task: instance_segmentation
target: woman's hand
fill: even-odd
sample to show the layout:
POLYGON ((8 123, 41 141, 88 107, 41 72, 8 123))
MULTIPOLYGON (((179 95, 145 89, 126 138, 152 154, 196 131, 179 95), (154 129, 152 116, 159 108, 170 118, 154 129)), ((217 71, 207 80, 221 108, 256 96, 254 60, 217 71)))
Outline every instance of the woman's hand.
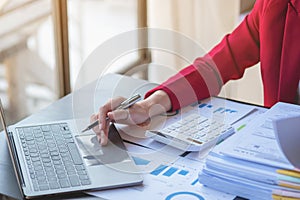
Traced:
POLYGON ((120 109, 114 110, 126 99, 123 97, 118 97, 110 100, 99 108, 99 113, 92 115, 90 119, 92 121, 99 120, 99 126, 94 127, 93 129, 96 134, 101 145, 106 145, 108 141, 108 134, 109 126, 110 122, 114 122, 123 124, 136 125, 136 124, 142 126, 149 123, 151 118, 152 117, 170 110, 171 106, 170 100, 167 94, 163 91, 158 90, 146 99, 138 102, 133 105, 127 109, 120 109))

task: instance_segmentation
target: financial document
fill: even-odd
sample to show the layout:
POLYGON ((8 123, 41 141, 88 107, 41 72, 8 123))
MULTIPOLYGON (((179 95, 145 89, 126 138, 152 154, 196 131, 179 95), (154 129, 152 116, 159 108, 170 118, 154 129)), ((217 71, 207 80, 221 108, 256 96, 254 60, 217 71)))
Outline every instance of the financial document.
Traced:
POLYGON ((250 161, 285 169, 294 169, 294 168, 285 157, 280 148, 272 126, 272 121, 276 119, 283 118, 300 114, 300 106, 290 104, 282 103, 278 103, 266 112, 258 117, 247 125, 247 127, 237 134, 233 135, 230 140, 226 140, 222 146, 218 146, 216 147, 222 154, 250 161))
POLYGON ((198 173, 203 167, 205 163, 181 157, 168 156, 162 152, 155 151, 134 145, 126 144, 126 145, 132 156, 136 164, 144 173, 144 180, 143 185, 96 192, 89 192, 91 195, 108 199, 123 199, 125 195, 127 199, 163 200, 180 199, 197 199, 203 200, 207 199, 226 200, 234 199, 235 196, 214 190, 206 187, 199 183, 198 178, 198 173))

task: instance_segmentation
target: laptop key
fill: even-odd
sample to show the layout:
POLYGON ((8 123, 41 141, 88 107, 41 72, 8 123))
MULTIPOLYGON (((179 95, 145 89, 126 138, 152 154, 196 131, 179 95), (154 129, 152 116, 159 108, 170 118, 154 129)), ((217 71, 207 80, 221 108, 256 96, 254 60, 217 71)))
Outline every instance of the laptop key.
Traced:
POLYGON ((36 162, 41 160, 40 159, 38 156, 32 155, 31 154, 32 159, 31 157, 32 162, 36 162))
POLYGON ((91 183, 91 181, 89 180, 82 180, 80 181, 82 185, 90 185, 91 183))
POLYGON ((45 176, 37 176, 37 180, 40 181, 45 181, 46 183, 46 179, 47 180, 45 176))
POLYGON ((56 178, 56 173, 53 171, 48 171, 50 172, 46 172, 46 177, 47 175, 48 179, 52 179, 50 178, 52 177, 56 178))
POLYGON ((57 170, 64 170, 66 168, 62 165, 54 165, 54 168, 57 170))
POLYGON ((62 188, 66 188, 70 187, 70 184, 68 180, 66 179, 62 179, 58 181, 60 182, 59 183, 61 187, 62 188))
POLYGON ((45 132, 49 132, 51 129, 49 125, 43 125, 42 127, 42 131, 45 132))
POLYGON ((75 167, 77 171, 80 171, 85 170, 84 165, 83 167, 83 163, 82 165, 76 165, 75 167))
POLYGON ((46 173, 42 170, 38 171, 35 171, 35 175, 38 176, 44 176, 45 174, 46 173))
POLYGON ((87 172, 84 170, 79 171, 77 172, 79 176, 80 175, 87 175, 87 172))
POLYGON ((51 128, 53 132, 59 132, 60 130, 60 129, 59 125, 55 124, 54 124, 50 126, 52 127, 51 128))
POLYGON ((67 174, 70 175, 76 175, 76 171, 67 171, 67 174))
POLYGON ((56 171, 57 175, 61 174, 65 174, 66 173, 65 170, 61 169, 57 169, 56 171))
POLYGON ((74 143, 74 139, 73 138, 69 138, 65 140, 67 143, 74 143))
POLYGON ((52 181, 54 182, 49 182, 49 185, 50 189, 59 189, 60 187, 60 186, 57 181, 52 181))
POLYGON ((76 175, 71 175, 73 176, 69 176, 69 178, 70 182, 73 187, 76 186, 80 186, 80 182, 78 176, 76 175))
POLYGON ((39 186, 42 185, 48 185, 48 181, 46 180, 37 180, 39 186))
POLYGON ((33 180, 32 183, 33 183, 33 187, 34 191, 39 191, 39 186, 36 180, 33 180))
POLYGON ((49 186, 47 185, 39 185, 39 189, 42 191, 49 190, 49 186))
POLYGON ((38 185, 33 185, 34 192, 35 191, 39 191, 39 189, 38 185))
POLYGON ((37 165, 39 166, 34 166, 34 170, 39 171, 39 170, 43 170, 43 166, 41 165, 37 165))
POLYGON ((50 176, 52 177, 47 177, 48 181, 49 181, 49 185, 52 185, 50 184, 56 182, 59 180, 55 177, 57 176, 50 176))
POLYGON ((59 174, 57 175, 58 179, 66 179, 67 177, 67 175, 65 174, 59 174))
POLYGON ((45 167, 44 170, 46 174, 49 174, 54 172, 54 170, 53 166, 49 166, 51 167, 45 167))
POLYGON ((79 179, 82 180, 88 180, 90 178, 86 175, 79 175, 79 179))
POLYGON ((31 179, 35 179, 35 177, 36 179, 35 174, 30 174, 31 179))
POLYGON ((77 149, 77 145, 76 147, 75 143, 67 143, 71 156, 73 160, 74 164, 78 165, 83 164, 82 159, 77 149))
POLYGON ((51 163, 51 159, 49 158, 42 158, 42 162, 45 163, 51 163))
POLYGON ((53 164, 56 165, 61 165, 62 163, 60 159, 57 160, 53 159, 53 164))

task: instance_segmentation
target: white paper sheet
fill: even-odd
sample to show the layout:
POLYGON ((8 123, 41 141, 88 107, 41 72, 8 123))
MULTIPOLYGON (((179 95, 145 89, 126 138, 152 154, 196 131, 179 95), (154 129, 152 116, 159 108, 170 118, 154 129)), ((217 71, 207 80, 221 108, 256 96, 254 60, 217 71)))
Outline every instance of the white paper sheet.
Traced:
POLYGON ((282 103, 278 103, 274 106, 264 114, 260 116, 247 125, 247 127, 237 134, 233 135, 230 139, 215 147, 221 152, 221 153, 238 158, 260 163, 280 168, 291 169, 295 169, 289 162, 284 155, 280 149, 273 130, 272 120, 285 117, 292 116, 299 114, 300 110, 300 106, 282 103))
POLYGON ((223 200, 234 199, 235 196, 213 190, 203 186, 198 181, 198 173, 203 167, 204 163, 197 161, 184 158, 165 155, 162 153, 156 152, 152 150, 126 144, 127 148, 141 153, 139 154, 134 154, 133 157, 135 159, 136 163, 144 172, 144 180, 143 185, 139 186, 122 188, 102 191, 94 192, 89 192, 89 194, 99 197, 115 200, 120 199, 144 199, 157 200, 186 199, 194 199, 199 200, 206 199, 211 200, 209 199, 223 200))
POLYGON ((210 98, 212 99, 207 99, 202 101, 197 105, 199 113, 204 116, 210 118, 217 119, 220 121, 222 121, 227 124, 233 124, 244 117, 256 108, 254 107, 256 106, 236 102, 219 98, 210 98))

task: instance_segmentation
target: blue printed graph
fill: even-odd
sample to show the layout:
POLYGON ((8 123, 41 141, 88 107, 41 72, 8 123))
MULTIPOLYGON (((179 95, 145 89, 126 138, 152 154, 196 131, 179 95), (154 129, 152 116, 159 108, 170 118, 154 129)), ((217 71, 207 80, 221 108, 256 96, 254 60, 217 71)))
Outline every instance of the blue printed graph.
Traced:
MULTIPOLYGON (((176 177, 187 177, 190 173, 190 171, 186 169, 179 169, 182 167, 169 166, 164 164, 160 164, 160 165, 150 172, 149 174, 155 176, 160 176, 168 178, 176 177)), ((132 157, 136 165, 141 166, 146 166, 150 164, 152 162, 143 158, 132 156, 134 157, 132 157)), ((195 185, 198 183, 198 179, 194 180, 190 183, 193 187, 195 185)))
POLYGON ((198 178, 192 182, 191 185, 193 185, 193 186, 197 184, 199 182, 198 178))
POLYGON ((177 173, 180 175, 181 175, 185 176, 190 172, 186 170, 182 170, 177 173))
MULTIPOLYGON (((187 176, 191 173, 188 170, 184 169, 179 169, 179 168, 165 165, 161 165, 157 167, 157 168, 150 172, 151 175, 158 176, 160 175, 166 177, 170 177, 170 178, 174 176, 178 176, 183 177, 187 176)), ((195 185, 194 180, 192 184, 193 185, 195 185)))
POLYGON ((164 165, 160 165, 160 166, 156 168, 156 169, 149 173, 152 175, 158 176, 160 174, 169 166, 164 165))
POLYGON ((200 103, 198 107, 201 109, 211 109, 213 113, 220 113, 224 114, 225 113, 229 113, 231 114, 239 112, 236 110, 223 107, 219 107, 215 108, 213 105, 205 103, 200 103))
POLYGON ((144 165, 148 165, 151 161, 138 157, 132 157, 136 165, 140 165, 138 166, 144 165))
POLYGON ((166 197, 165 200, 171 200, 175 198, 175 196, 177 200, 180 197, 182 199, 190 197, 194 197, 199 200, 205 200, 205 198, 200 195, 196 193, 192 192, 182 191, 184 192, 179 192, 173 193, 166 197))
MULTIPOLYGON (((152 175, 159 176, 157 175, 162 175, 168 177, 170 177, 174 175, 175 174, 177 174, 181 176, 185 176, 189 174, 189 171, 187 170, 181 169, 174 167, 170 167, 167 165, 162 164, 160 165, 152 171, 149 173, 152 175), (165 173, 162 173, 163 172, 165 173)), ((132 157, 136 165, 142 166, 143 165, 148 165, 151 161, 138 157, 132 157)))
POLYGON ((167 171, 163 173, 163 176, 171 177, 178 169, 179 168, 170 167, 167 171))

